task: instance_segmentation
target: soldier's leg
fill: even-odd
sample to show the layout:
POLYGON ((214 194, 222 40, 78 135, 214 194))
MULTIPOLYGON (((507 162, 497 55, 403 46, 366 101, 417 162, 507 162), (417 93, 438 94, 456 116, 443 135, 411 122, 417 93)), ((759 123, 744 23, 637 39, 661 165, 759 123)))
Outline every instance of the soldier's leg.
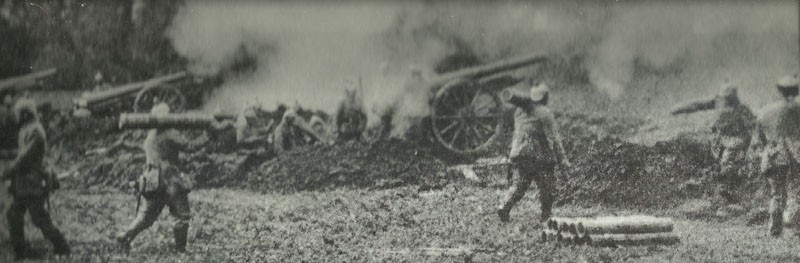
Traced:
POLYGON ((23 201, 19 198, 15 197, 10 206, 6 214, 11 242, 16 256, 18 258, 23 258, 27 248, 24 231, 24 215, 27 209, 23 201))
POLYGON ((509 189, 506 193, 502 203, 497 212, 500 217, 501 221, 509 221, 509 214, 514 205, 523 198, 533 179, 534 172, 528 166, 523 164, 522 162, 515 161, 511 163, 514 165, 515 173, 517 176, 509 189))
POLYGON ((163 196, 159 195, 151 198, 142 198, 143 206, 137 213, 137 215, 133 222, 128 226, 124 232, 117 236, 117 240, 120 246, 125 250, 129 250, 131 241, 141 232, 149 227, 155 222, 164 206, 163 196))
MULTIPOLYGON (((798 172, 798 168, 795 164, 789 170, 787 176, 786 182, 787 192, 787 201, 790 196, 794 198, 795 202, 800 201, 800 180, 796 177, 798 172)), ((800 211, 793 211, 789 214, 784 214, 784 223, 787 223, 789 227, 793 228, 793 234, 796 236, 800 236, 800 211)))
POLYGON ((770 187, 771 200, 769 206, 769 216, 770 214, 769 228, 770 234, 777 237, 782 233, 783 227, 783 213, 786 203, 786 178, 785 169, 773 169, 767 176, 770 187))
POLYGON ((180 193, 182 194, 177 194, 168 198, 167 205, 169 206, 170 214, 175 218, 173 232, 175 240, 175 247, 177 251, 185 251, 188 237, 189 223, 191 219, 190 204, 188 198, 188 193, 180 193))
POLYGON ((733 203, 737 201, 733 193, 734 193, 733 189, 737 184, 737 163, 739 155, 737 149, 727 148, 722 148, 719 158, 719 173, 717 179, 715 193, 718 197, 722 198, 726 203, 733 203))
POLYGON ((552 207, 555 200, 555 185, 554 166, 547 164, 545 165, 536 166, 536 174, 535 179, 537 186, 539 189, 539 196, 541 208, 540 222, 544 222, 552 216, 552 207))
POLYGON ((32 222, 40 229, 44 237, 50 241, 53 245, 54 251, 55 254, 64 255, 70 254, 70 249, 64 236, 52 222, 49 212, 45 208, 46 197, 38 197, 31 199, 28 203, 28 210, 30 214, 32 222))

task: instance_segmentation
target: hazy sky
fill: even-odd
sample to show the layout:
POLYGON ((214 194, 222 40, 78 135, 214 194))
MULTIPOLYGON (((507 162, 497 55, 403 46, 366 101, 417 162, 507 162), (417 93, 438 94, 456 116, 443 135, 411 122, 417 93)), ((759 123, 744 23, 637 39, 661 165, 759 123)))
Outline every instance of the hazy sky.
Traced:
MULTIPOLYGON (((321 2, 190 1, 176 18, 169 34, 178 52, 193 61, 193 71, 211 72, 229 65, 237 51, 243 47, 260 62, 254 74, 229 81, 211 104, 228 107, 257 99, 268 106, 281 102, 290 103, 298 101, 305 106, 331 110, 343 95, 342 89, 361 78, 365 89, 366 105, 384 106, 402 97, 402 81, 407 75, 410 64, 426 69, 445 56, 466 47, 484 60, 489 61, 532 52, 541 52, 556 56, 580 58, 580 66, 588 72, 591 88, 602 92, 607 100, 616 100, 635 107, 665 107, 676 102, 716 93, 723 78, 738 83, 744 101, 759 106, 774 98, 770 93, 774 80, 798 68, 797 8, 794 1, 713 1, 690 4, 678 1, 634 3, 603 3, 599 1, 507 2, 488 3, 447 1, 441 3, 357 1, 337 1, 336 5, 321 2)), ((408 102, 424 99, 412 96, 408 102)))

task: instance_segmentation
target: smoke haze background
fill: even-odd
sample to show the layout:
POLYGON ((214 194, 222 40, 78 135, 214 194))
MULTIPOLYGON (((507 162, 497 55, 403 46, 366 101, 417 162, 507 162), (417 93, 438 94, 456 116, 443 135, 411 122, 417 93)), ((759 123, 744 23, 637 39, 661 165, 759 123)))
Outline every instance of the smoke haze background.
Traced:
POLYGON ((333 111, 347 88, 356 88, 360 78, 371 123, 377 119, 375 113, 394 107, 401 121, 427 115, 429 91, 403 88, 412 64, 431 77, 435 64, 450 54, 467 52, 486 62, 537 52, 549 55, 554 62, 529 73, 546 80, 555 89, 554 108, 588 108, 622 114, 660 114, 676 103, 716 94, 725 78, 739 85, 742 100, 756 109, 776 97, 773 84, 778 77, 796 71, 798 67, 797 7, 793 1, 745 2, 730 1, 690 2, 603 3, 599 1, 505 2, 488 3, 447 1, 438 2, 319 2, 189 1, 175 19, 168 35, 177 51, 191 62, 191 71, 208 74, 229 68, 243 54, 257 61, 254 71, 232 76, 207 104, 210 108, 234 109, 245 103, 257 101, 268 107, 281 102, 290 105, 297 101, 304 107, 333 111))

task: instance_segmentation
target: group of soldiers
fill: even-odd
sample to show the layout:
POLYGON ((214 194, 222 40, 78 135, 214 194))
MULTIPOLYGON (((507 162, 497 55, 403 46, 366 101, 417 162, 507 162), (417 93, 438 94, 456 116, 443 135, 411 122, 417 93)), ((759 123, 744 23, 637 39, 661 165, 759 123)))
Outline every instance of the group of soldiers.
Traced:
MULTIPOLYGON (((747 161, 748 151, 759 160, 759 173, 768 179, 771 190, 769 231, 772 236, 780 235, 783 228, 783 214, 787 199, 787 187, 800 162, 800 104, 795 100, 800 90, 796 76, 781 78, 775 87, 783 98, 764 107, 758 118, 739 101, 736 86, 725 84, 720 94, 712 99, 696 102, 674 109, 671 114, 681 114, 704 110, 718 110, 718 117, 711 127, 715 135, 713 151, 719 163, 718 177, 722 185, 716 193, 728 202, 736 202, 730 190, 743 179, 740 167, 747 161)), ((46 135, 33 101, 21 98, 9 109, 10 102, 4 104, 3 111, 12 110, 18 136, 18 155, 2 172, 2 179, 11 181, 10 192, 14 198, 7 214, 12 245, 17 258, 29 257, 31 253, 24 239, 23 217, 26 212, 30 213, 32 221, 53 244, 55 255, 70 255, 70 249, 63 234, 55 227, 45 206, 50 193, 59 187, 57 178, 44 164, 47 147, 46 135)), ((545 221, 552 215, 555 182, 554 171, 559 164, 565 167, 571 166, 563 147, 553 112, 548 107, 550 92, 547 84, 534 82, 532 77, 525 82, 531 88, 522 103, 515 103, 513 138, 509 157, 515 174, 513 182, 496 212, 502 222, 510 221, 510 211, 523 197, 533 181, 540 189, 539 197, 541 208, 540 221, 545 221)), ((175 129, 150 129, 144 142, 146 162, 144 171, 135 185, 144 201, 141 210, 138 204, 136 218, 116 238, 119 246, 127 252, 136 236, 155 222, 164 207, 168 207, 175 220, 173 231, 176 251, 185 251, 191 214, 188 195, 192 188, 192 180, 179 169, 179 152, 197 150, 203 142, 199 140, 189 140, 175 129)), ((358 118, 347 121, 348 125, 339 125, 343 139, 356 139, 360 136, 353 131, 362 130, 366 122, 360 104, 352 103, 353 94, 348 93, 348 97, 338 111, 341 119, 358 118)), ((290 144, 281 134, 289 135, 296 128, 314 133, 313 125, 307 125, 297 114, 296 109, 285 109, 276 131, 274 142, 283 147, 290 144)), ((171 113, 168 104, 160 103, 153 107, 150 114, 163 115, 171 113)), ((222 130, 237 125, 218 122, 211 126, 213 130, 222 130)))
POLYGON ((332 120, 327 121, 315 113, 308 119, 304 118, 301 113, 302 109, 296 104, 290 108, 282 104, 272 113, 266 112, 257 105, 244 106, 230 126, 234 127, 236 134, 236 140, 239 145, 245 147, 262 147, 268 144, 274 153, 279 155, 289 150, 305 145, 316 143, 331 144, 337 142, 357 141, 362 139, 367 126, 367 117, 360 99, 358 99, 354 90, 346 90, 346 96, 339 105, 332 120), (331 127, 337 129, 332 132, 331 127))
MULTIPOLYGON (((758 165, 757 173, 766 178, 770 185, 769 222, 770 235, 777 237, 782 233, 789 186, 796 175, 800 158, 800 104, 796 99, 799 93, 797 75, 782 78, 775 84, 781 99, 766 105, 756 117, 738 98, 736 86, 729 83, 723 85, 719 94, 713 98, 694 102, 677 107, 670 113, 674 115, 706 110, 717 111, 716 119, 711 126, 714 137, 711 150, 718 163, 715 196, 728 204, 738 202, 735 190, 747 177, 745 167, 754 167, 746 164, 754 162, 758 165)), ((530 98, 523 104, 516 104, 514 131, 511 148, 510 159, 514 172, 514 180, 497 211, 500 221, 508 221, 510 211, 523 196, 533 180, 538 184, 541 209, 540 221, 544 222, 551 216, 555 181, 553 175, 554 167, 559 163, 567 167, 571 165, 565 154, 552 113, 547 107, 549 91, 546 85, 527 80, 530 87, 530 98)), ((800 235, 800 215, 796 213, 788 222, 795 230, 795 234, 800 235)), ((791 193, 798 195, 798 189, 793 189, 791 193)))
MULTIPOLYGON (((10 192, 14 199, 7 212, 11 241, 17 260, 36 256, 24 240, 24 215, 26 211, 31 215, 32 221, 53 244, 54 254, 68 256, 71 251, 63 235, 53 224, 46 206, 50 194, 59 187, 57 176, 44 164, 47 148, 45 131, 40 121, 35 102, 29 99, 19 99, 15 103, 13 94, 4 97, 4 105, 0 109, 0 117, 4 123, 3 128, 16 129, 5 134, 18 134, 16 159, 6 165, 2 173, 2 179, 11 181, 10 192)), ((131 243, 138 234, 152 225, 166 206, 175 220, 173 231, 176 251, 185 251, 188 237, 189 222, 191 218, 188 195, 192 188, 192 180, 180 170, 179 152, 190 152, 200 149, 204 142, 198 139, 190 140, 176 129, 150 129, 143 143, 146 161, 143 173, 134 184, 142 202, 137 205, 136 218, 115 238, 122 251, 129 251, 131 243)), ((317 141, 326 141, 318 133, 321 120, 312 118, 310 126, 297 112, 297 108, 284 108, 280 112, 281 118, 272 133, 275 150, 281 152, 296 146, 299 140, 308 140, 302 134, 310 135, 317 141)), ((349 92, 347 98, 338 111, 336 124, 342 141, 359 139, 367 120, 359 104, 353 104, 354 97, 349 92)), ((236 128, 238 140, 243 143, 250 137, 264 137, 263 133, 244 133, 241 123, 217 121, 210 126, 212 131, 220 131, 232 127, 236 128)), ((157 103, 150 112, 157 116, 169 114, 171 110, 166 103, 157 103)), ((237 122, 255 121, 251 114, 240 114, 241 118, 237 122)))
MULTIPOLYGON (((673 109, 672 114, 689 113, 702 110, 718 110, 718 115, 712 126, 712 132, 716 135, 712 147, 712 152, 718 162, 716 197, 726 203, 735 203, 740 201, 736 193, 736 187, 742 185, 746 179, 757 173, 766 178, 770 185, 769 230, 771 235, 778 236, 782 233, 784 220, 783 214, 787 204, 788 187, 791 183, 793 173, 797 172, 797 164, 800 158, 800 107, 796 100, 798 93, 798 81, 796 75, 783 77, 776 84, 777 89, 782 98, 763 107, 757 117, 738 98, 736 87, 729 83, 723 85, 720 94, 712 99, 696 102, 673 109)), ((793 213, 789 221, 795 229, 795 234, 800 235, 799 214, 793 213)), ((792 192, 797 194, 797 188, 792 192)))

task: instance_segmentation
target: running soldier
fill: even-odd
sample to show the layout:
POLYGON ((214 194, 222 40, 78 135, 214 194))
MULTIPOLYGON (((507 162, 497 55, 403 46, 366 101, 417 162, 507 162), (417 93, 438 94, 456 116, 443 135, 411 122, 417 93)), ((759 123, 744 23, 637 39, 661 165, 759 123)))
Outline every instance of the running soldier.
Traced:
POLYGON ((31 220, 41 231, 44 237, 52 243, 55 255, 70 255, 70 249, 64 236, 52 223, 49 212, 44 208, 50 193, 58 188, 58 182, 54 175, 44 167, 44 158, 47 151, 47 144, 45 131, 39 120, 35 103, 31 100, 23 99, 18 101, 14 108, 15 117, 20 125, 17 157, 3 173, 2 178, 6 180, 11 180, 10 192, 14 198, 7 213, 7 217, 10 236, 16 259, 22 259, 33 256, 25 242, 24 225, 24 215, 26 211, 30 214, 31 220))
MULTIPOLYGON (((795 178, 800 158, 800 105, 795 100, 798 95, 798 82, 796 77, 788 76, 778 81, 777 88, 783 99, 769 104, 762 109, 757 120, 757 127, 753 137, 754 148, 760 152, 760 174, 767 178, 769 183, 771 200, 769 204, 769 233, 776 237, 781 235, 783 228, 783 214, 787 201, 787 189, 789 185, 797 183, 795 178)), ((795 229, 795 234, 800 236, 800 230, 798 213, 788 221, 795 229)), ((798 189, 791 189, 792 194, 797 196, 798 189)))
POLYGON ((745 178, 742 168, 746 167, 746 155, 750 142, 752 131, 755 124, 755 117, 751 110, 740 102, 737 93, 737 87, 729 83, 724 83, 719 94, 713 98, 694 102, 675 108, 671 113, 672 115, 687 114, 699 111, 714 110, 718 114, 711 127, 715 136, 711 150, 718 164, 718 171, 716 179, 719 183, 715 189, 715 195, 728 204, 739 202, 734 193, 734 188, 742 183, 745 178))
MULTIPOLYGON (((535 181, 540 191, 539 196, 541 208, 540 222, 544 222, 551 216, 553 203, 555 198, 554 193, 555 180, 554 173, 555 166, 560 163, 567 167, 571 166, 565 154, 555 120, 554 115, 547 106, 549 89, 545 84, 537 84, 532 87, 528 98, 512 102, 517 108, 514 114, 514 130, 510 155, 509 155, 515 176, 513 183, 505 196, 504 201, 497 211, 500 220, 507 223, 510 219, 510 212, 514 205, 523 198, 532 181, 535 181)), ((532 80, 528 80, 527 84, 532 84, 532 80)))
MULTIPOLYGON (((202 141, 190 141, 176 130, 170 129, 150 129, 143 145, 145 151, 146 161, 144 172, 140 177, 137 186, 139 194, 145 198, 141 209, 137 206, 137 216, 124 232, 117 235, 117 242, 122 250, 129 251, 132 240, 140 233, 154 223, 165 206, 169 208, 170 213, 175 219, 173 231, 176 251, 185 252, 187 243, 189 223, 191 217, 188 195, 192 188, 192 183, 189 177, 179 171, 179 151, 187 152, 196 150, 202 146, 202 141)), ((151 114, 158 115, 167 115, 170 111, 169 106, 163 103, 159 103, 151 110, 151 114)), ((227 123, 213 123, 212 127, 218 130, 225 129, 233 124, 227 123)))

